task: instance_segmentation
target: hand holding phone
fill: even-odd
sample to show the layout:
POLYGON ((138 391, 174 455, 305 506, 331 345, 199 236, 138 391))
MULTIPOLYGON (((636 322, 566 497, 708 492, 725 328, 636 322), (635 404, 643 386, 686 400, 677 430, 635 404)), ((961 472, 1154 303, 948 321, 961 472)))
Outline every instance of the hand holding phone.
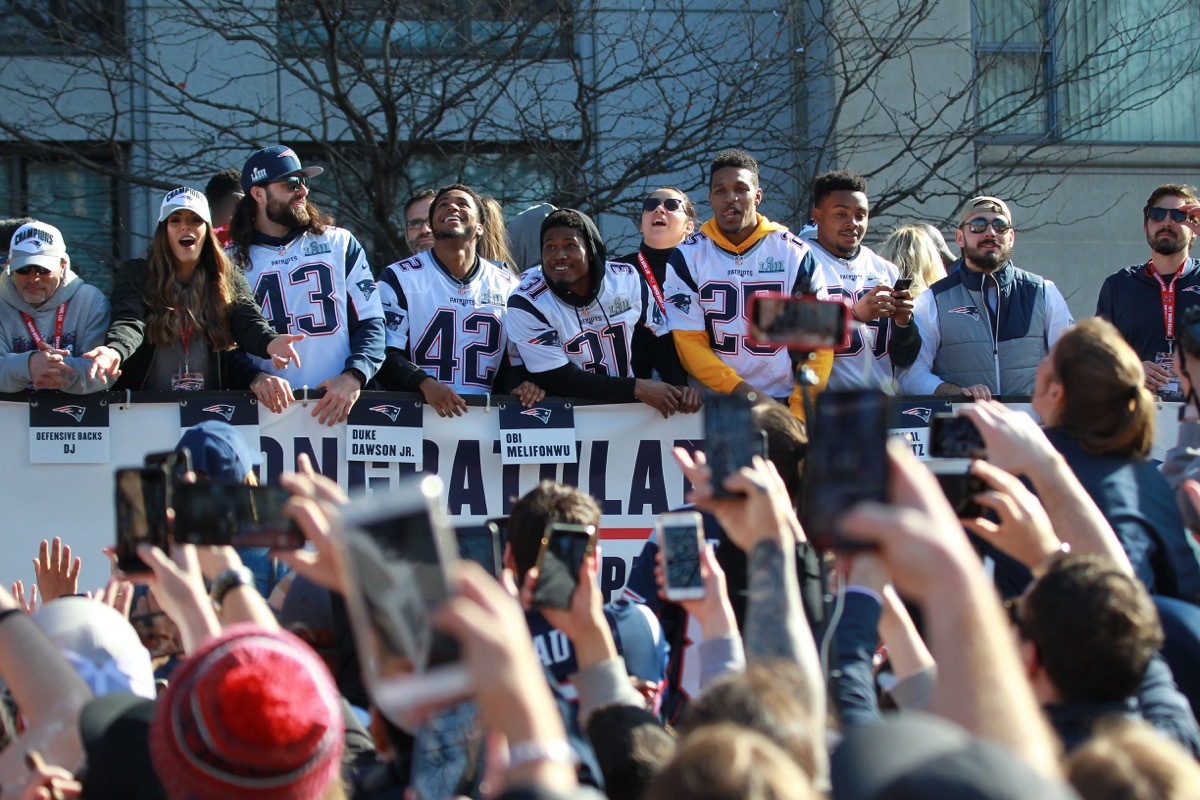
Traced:
POLYGON ((800 297, 777 293, 752 294, 749 302, 750 338, 757 344, 778 345, 797 350, 806 351, 844 347, 849 341, 849 306, 841 300, 820 300, 813 297, 800 297))
POLYGON ((118 569, 125 573, 143 573, 151 571, 136 552, 140 544, 154 545, 166 550, 168 546, 167 512, 168 504, 168 478, 166 470, 161 466, 118 469, 115 473, 116 540, 115 547, 118 569))
POLYGON ((535 608, 570 609, 572 597, 578 584, 580 571, 585 558, 594 552, 596 544, 596 532, 594 526, 575 525, 563 523, 552 523, 546 527, 537 562, 537 582, 532 594, 531 603, 535 608))
POLYGON ((753 457, 761 447, 762 439, 754 434, 751 401, 745 397, 733 395, 714 395, 707 398, 704 403, 705 451, 714 497, 723 498, 742 496, 724 489, 725 478, 741 469, 751 465, 753 457))
POLYGON ((964 416, 953 414, 935 414, 930 423, 930 454, 936 458, 966 458, 979 459, 986 458, 986 444, 978 428, 972 420, 964 416))

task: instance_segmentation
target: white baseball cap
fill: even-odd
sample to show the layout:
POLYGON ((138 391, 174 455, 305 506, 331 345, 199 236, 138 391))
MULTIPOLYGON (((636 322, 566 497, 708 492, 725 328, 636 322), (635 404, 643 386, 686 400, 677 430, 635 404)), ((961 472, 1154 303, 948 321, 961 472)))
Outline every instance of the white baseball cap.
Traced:
POLYGON ((179 187, 167 192, 163 199, 158 220, 160 223, 166 221, 173 212, 183 209, 190 210, 202 218, 207 225, 212 225, 210 208, 207 199, 203 193, 190 187, 179 187))
POLYGON ((59 229, 44 222, 36 221, 21 226, 14 234, 11 241, 9 255, 9 269, 16 269, 31 265, 55 269, 59 267, 63 259, 68 257, 64 239, 59 229))

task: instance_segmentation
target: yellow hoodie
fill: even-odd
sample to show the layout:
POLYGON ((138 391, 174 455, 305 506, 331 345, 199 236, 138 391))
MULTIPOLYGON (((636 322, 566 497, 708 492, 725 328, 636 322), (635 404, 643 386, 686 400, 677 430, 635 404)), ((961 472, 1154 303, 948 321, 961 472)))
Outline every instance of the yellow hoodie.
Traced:
MULTIPOLYGON (((722 394, 730 394, 743 380, 733 369, 724 363, 714 351, 706 331, 674 331, 673 338, 682 364, 687 372, 707 387, 722 394)), ((726 251, 739 254, 747 251, 771 232, 788 230, 786 226, 773 222, 758 213, 756 229, 738 246, 730 242, 718 228, 714 219, 707 220, 699 229, 717 246, 726 251)), ((820 351, 807 363, 816 371, 820 381, 814 391, 824 390, 833 362, 833 351, 820 351)), ((805 417, 798 385, 789 399, 789 406, 793 414, 801 419, 805 417)))

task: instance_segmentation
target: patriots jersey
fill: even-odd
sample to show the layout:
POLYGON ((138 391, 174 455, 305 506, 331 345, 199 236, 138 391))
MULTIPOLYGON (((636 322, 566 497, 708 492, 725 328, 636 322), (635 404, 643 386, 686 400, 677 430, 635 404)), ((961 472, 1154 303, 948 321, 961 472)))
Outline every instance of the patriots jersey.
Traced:
POLYGON ((251 358, 263 370, 287 379, 295 387, 315 387, 325 380, 341 374, 351 353, 351 334, 361 320, 382 319, 382 309, 374 280, 361 245, 350 232, 342 228, 330 226, 319 237, 307 231, 282 247, 252 244, 245 275, 264 316, 278 333, 304 334, 306 338, 294 345, 301 362, 299 369, 294 364, 284 371, 275 370, 270 359, 251 358))
MULTIPOLYGON (((747 305, 750 296, 768 293, 807 294, 816 264, 809 245, 787 230, 776 230, 769 233, 740 255, 722 249, 706 235, 698 232, 685 239, 669 259, 663 286, 670 328, 677 331, 706 331, 714 353, 744 380, 774 397, 788 397, 794 388, 794 366, 784 347, 756 344, 751 341, 747 305)), ((814 284, 811 290, 824 300, 824 287, 814 284)))
POLYGON ((583 370, 610 377, 633 377, 631 354, 633 334, 636 325, 643 324, 656 335, 664 335, 668 330, 665 318, 649 294, 649 288, 632 265, 608 261, 598 297, 585 308, 566 304, 554 294, 543 275, 541 265, 526 271, 520 285, 509 299, 509 336, 526 368, 532 373, 546 372, 571 363, 583 370))
POLYGON ((485 394, 491 391, 508 341, 505 325, 508 299, 519 281, 512 273, 492 262, 481 259, 474 275, 464 284, 452 278, 434 258, 431 250, 390 265, 381 276, 378 285, 385 319, 387 347, 400 349, 412 363, 460 394, 485 394))
MULTIPOLYGON (((852 322, 850 346, 843 351, 836 353, 827 389, 842 391, 862 389, 885 389, 892 392, 893 370, 888 350, 894 324, 889 318, 880 318, 867 323, 852 322)), ((899 278, 899 269, 863 245, 852 260, 841 259, 815 242, 811 249, 819 267, 813 277, 813 285, 825 285, 829 299, 843 298, 853 305, 880 282, 893 287, 899 278)))

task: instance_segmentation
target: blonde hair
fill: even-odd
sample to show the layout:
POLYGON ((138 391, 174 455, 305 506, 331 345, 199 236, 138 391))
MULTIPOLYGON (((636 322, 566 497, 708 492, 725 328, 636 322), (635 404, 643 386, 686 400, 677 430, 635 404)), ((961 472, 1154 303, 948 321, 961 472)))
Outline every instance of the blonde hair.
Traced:
POLYGON ((1128 720, 1102 723, 1096 735, 1071 755, 1064 765, 1068 780, 1085 800, 1194 800, 1200 797, 1200 767, 1188 752, 1143 722, 1128 720))
POLYGON ((936 244, 922 225, 913 224, 900 227, 893 230, 880 246, 878 252, 881 257, 895 264, 900 270, 900 277, 912 280, 911 291, 914 297, 927 289, 931 285, 946 276, 944 264, 936 244))

